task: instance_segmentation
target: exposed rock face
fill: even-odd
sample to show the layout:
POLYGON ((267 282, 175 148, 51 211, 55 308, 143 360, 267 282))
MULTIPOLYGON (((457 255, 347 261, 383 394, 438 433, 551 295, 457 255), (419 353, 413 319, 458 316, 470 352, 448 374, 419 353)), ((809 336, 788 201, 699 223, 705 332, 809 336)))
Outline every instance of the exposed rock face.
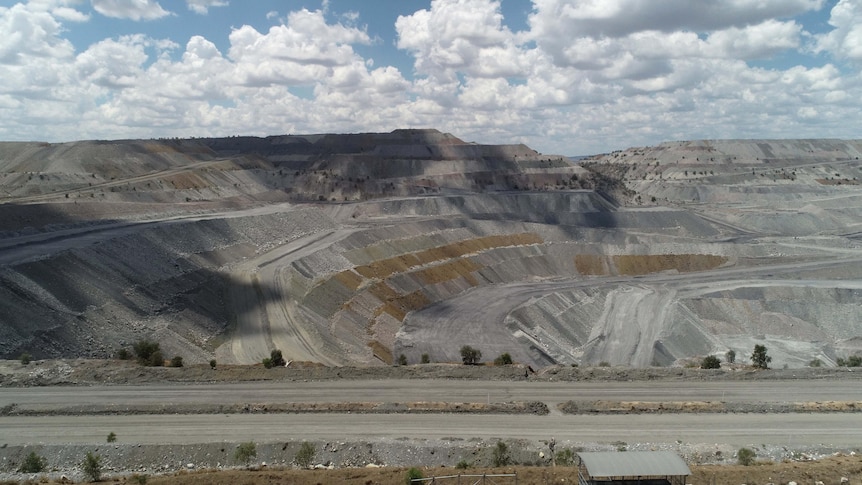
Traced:
POLYGON ((817 358, 826 365, 862 349, 862 256, 858 242, 862 193, 857 182, 862 142, 833 140, 678 142, 596 156, 576 164, 563 157, 540 154, 523 145, 493 146, 473 144, 434 130, 399 130, 386 134, 326 135, 68 143, 64 144, 0 143, 0 300, 0 357, 15 357, 24 350, 38 357, 106 356, 143 337, 159 340, 167 356, 182 355, 187 362, 257 363, 278 347, 287 359, 330 364, 393 364, 402 353, 413 364, 425 353, 431 361, 458 361, 462 344, 479 348, 487 361, 506 351, 517 361, 534 365, 602 362, 640 366, 677 364, 733 349, 744 364, 755 342, 766 344, 775 366, 800 367, 817 358))

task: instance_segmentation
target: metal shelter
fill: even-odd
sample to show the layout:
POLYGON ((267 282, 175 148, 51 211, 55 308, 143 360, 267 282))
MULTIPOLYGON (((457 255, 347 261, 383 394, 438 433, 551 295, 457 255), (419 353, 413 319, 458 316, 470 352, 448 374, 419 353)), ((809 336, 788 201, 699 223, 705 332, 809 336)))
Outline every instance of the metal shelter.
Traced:
POLYGON ((661 451, 653 452, 586 452, 578 453, 577 466, 580 485, 685 485, 687 476, 691 474, 690 470, 682 458, 673 452, 661 451))

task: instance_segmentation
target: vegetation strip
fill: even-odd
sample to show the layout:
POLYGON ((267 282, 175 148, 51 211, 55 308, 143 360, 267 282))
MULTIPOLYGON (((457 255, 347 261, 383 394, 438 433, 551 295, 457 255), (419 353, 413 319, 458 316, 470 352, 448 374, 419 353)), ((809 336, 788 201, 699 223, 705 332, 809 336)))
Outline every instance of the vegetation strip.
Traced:
POLYGON ((371 414, 448 413, 503 414, 526 414, 545 415, 549 413, 548 407, 545 403, 533 401, 529 402, 477 403, 423 402, 392 403, 378 402, 310 403, 250 403, 227 405, 190 404, 140 405, 136 406, 114 405, 80 406, 46 409, 28 409, 13 404, 0 409, 1 416, 94 415, 174 414, 247 414, 258 413, 364 413, 371 414))
POLYGON ((862 401, 835 401, 782 403, 754 403, 732 402, 702 401, 677 401, 655 402, 631 401, 570 401, 558 405, 558 409, 565 414, 638 414, 661 413, 845 413, 862 412, 862 401))

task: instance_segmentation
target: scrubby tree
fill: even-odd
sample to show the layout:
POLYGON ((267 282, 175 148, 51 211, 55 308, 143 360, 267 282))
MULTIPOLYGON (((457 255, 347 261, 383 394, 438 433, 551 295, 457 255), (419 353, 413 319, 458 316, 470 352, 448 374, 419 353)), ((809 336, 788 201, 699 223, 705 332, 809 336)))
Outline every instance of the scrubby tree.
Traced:
POLYGON ((101 477, 101 468, 102 470, 101 457, 88 451, 82 464, 82 470, 85 476, 92 481, 95 482, 99 481, 101 477))
POLYGON ((183 358, 180 356, 175 356, 171 359, 170 363, 170 367, 183 367, 183 358))
POLYGON ((216 359, 211 359, 209 362, 211 369, 216 369, 217 362, 216 359))
POLYGON ((32 356, 28 353, 25 352, 21 354, 20 359, 21 364, 26 365, 27 365, 31 362, 32 358, 32 356))
POLYGON ((239 444, 235 452, 234 457, 236 461, 243 463, 248 467, 252 459, 257 456, 256 445, 255 443, 250 441, 239 444))
POLYGON ((704 358, 701 363, 701 369, 716 369, 720 368, 721 361, 715 355, 711 355, 704 358))
POLYGON ((117 438, 116 434, 114 432, 110 432, 107 436, 107 442, 110 443, 116 442, 117 438))
POLYGON ((508 447, 504 442, 498 441, 493 451, 493 456, 492 456, 494 467, 500 467, 507 466, 511 460, 508 447))
POLYGON ((47 466, 47 463, 45 458, 39 455, 37 455, 35 451, 31 451, 18 468, 18 472, 23 473, 40 473, 44 471, 47 466))
POLYGON ((278 349, 271 350, 270 358, 272 367, 283 367, 287 364, 284 358, 283 359, 282 351, 278 349))
POLYGON ((430 359, 429 354, 425 353, 424 352, 421 356, 421 362, 422 364, 426 364, 430 363, 430 359))
POLYGON ((133 350, 140 364, 147 366, 162 366, 164 362, 164 359, 158 343, 146 339, 142 339, 133 344, 133 350))
POLYGON ((407 472, 405 479, 405 485, 412 485, 414 482, 414 480, 420 480, 425 477, 422 472, 417 467, 411 467, 407 472))
POLYGON ((745 466, 749 466, 755 463, 756 454, 753 450, 746 448, 740 448, 737 453, 737 458, 738 464, 745 466))
POLYGON ((121 348, 117 351, 116 355, 117 359, 122 360, 129 360, 131 357, 131 353, 125 348, 121 348))
POLYGON ((408 365, 408 361, 406 355, 404 354, 400 354, 398 358, 398 365, 402 366, 406 366, 408 365))
POLYGON ((756 344, 754 350, 751 356, 751 361, 753 366, 760 369, 769 369, 768 364, 772 361, 771 357, 767 355, 767 348, 763 345, 756 344))
POLYGON ((735 363, 736 352, 732 349, 727 351, 725 355, 726 359, 727 362, 731 364, 735 363))
POLYGON ((462 360, 465 365, 474 365, 478 364, 481 359, 481 351, 472 347, 468 345, 464 345, 460 350, 462 360))
POLYGON ((508 353, 503 353, 497 357, 494 361, 495 365, 510 365, 514 362, 513 361, 510 354, 508 353))
POLYGON ((307 442, 303 442, 299 449, 294 458, 294 462, 301 468, 308 468, 312 465, 316 452, 315 446, 307 442))

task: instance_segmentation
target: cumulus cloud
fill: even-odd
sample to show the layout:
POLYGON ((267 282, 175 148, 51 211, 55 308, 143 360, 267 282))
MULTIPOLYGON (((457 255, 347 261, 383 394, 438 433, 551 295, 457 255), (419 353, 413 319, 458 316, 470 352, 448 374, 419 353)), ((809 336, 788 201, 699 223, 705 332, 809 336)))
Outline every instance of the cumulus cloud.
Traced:
POLYGON ((515 35, 504 25, 499 1, 483 0, 468 2, 456 0, 433 0, 429 10, 420 10, 409 16, 399 16, 395 24, 398 35, 397 47, 410 51, 416 58, 415 67, 417 72, 424 75, 431 75, 443 78, 448 77, 455 71, 486 77, 523 75, 526 62, 523 51, 517 46, 515 35))
POLYGON ((862 5, 858 1, 848 0, 840 0, 831 11, 829 23, 835 29, 830 32, 819 37, 818 41, 817 50, 828 52, 840 59, 849 59, 853 61, 862 61, 862 5))
MULTIPOLYGON (((363 53, 379 43, 379 35, 358 24, 362 16, 327 13, 328 4, 315 11, 304 9, 277 15, 281 23, 266 29, 243 24, 223 34, 228 42, 193 34, 185 39, 159 39, 138 33, 102 39, 76 49, 67 39, 67 25, 88 20, 72 0, 39 0, 0 9, 0 139, 67 139, 350 131, 386 131, 400 127, 436 127, 470 140, 486 142, 525 142, 544 152, 587 153, 675 139, 750 137, 854 136, 862 95, 858 75, 847 67, 862 59, 859 2, 840 0, 831 11, 829 33, 811 35, 797 15, 823 7, 823 0, 722 0, 717 2, 608 0, 535 0, 524 30, 512 31, 502 13, 500 0, 434 0, 412 14, 393 18, 396 47, 412 61, 413 76, 363 53), (772 68, 769 60, 813 51, 828 53, 832 58, 808 56, 805 64, 772 68)), ((99 13, 141 21, 170 15, 154 0, 91 0, 99 13)), ((189 9, 197 14, 229 2, 222 0, 185 0, 189 9)))
POLYGON ((171 14, 162 8, 158 1, 150 0, 91 0, 94 9, 99 13, 108 17, 127 19, 138 21, 141 20, 151 20, 160 18, 171 14))
POLYGON ((229 2, 226 0, 186 0, 186 2, 188 9, 198 14, 205 15, 208 13, 209 8, 214 7, 221 7, 228 6, 229 2))

